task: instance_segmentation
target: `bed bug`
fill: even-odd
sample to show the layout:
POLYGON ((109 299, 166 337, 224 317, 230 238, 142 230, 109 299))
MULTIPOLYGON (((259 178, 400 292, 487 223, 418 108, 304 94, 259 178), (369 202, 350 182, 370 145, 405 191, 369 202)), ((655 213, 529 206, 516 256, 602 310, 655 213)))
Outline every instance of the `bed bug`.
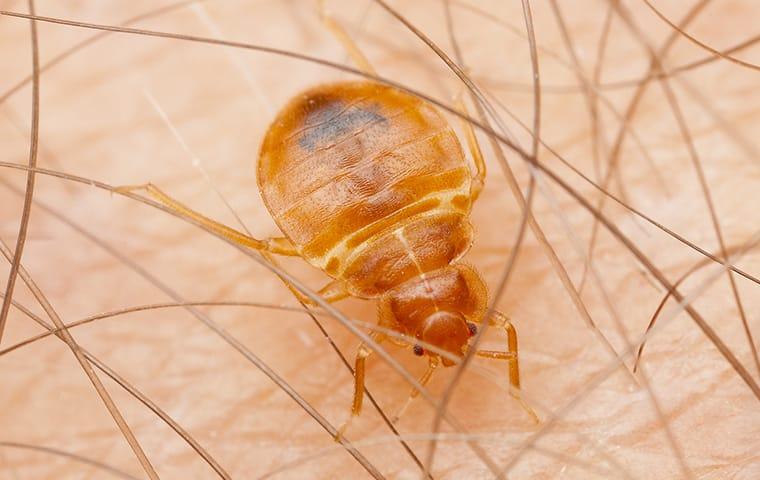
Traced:
MULTIPOLYGON (((266 207, 284 236, 259 240, 210 219, 182 205, 151 184, 124 188, 145 190, 167 206, 235 242, 268 253, 301 257, 334 279, 318 292, 327 302, 353 297, 379 301, 379 325, 436 347, 450 355, 441 355, 412 342, 400 342, 412 349, 415 355, 428 357, 428 368, 419 383, 425 385, 438 365, 450 366, 466 352, 468 341, 477 331, 477 324, 485 321, 503 328, 507 337, 507 352, 478 350, 476 356, 507 361, 512 394, 519 398, 520 385, 516 330, 506 317, 497 311, 485 319, 488 300, 487 289, 477 271, 459 261, 471 246, 474 234, 468 216, 482 188, 486 174, 485 163, 471 124, 464 127, 475 170, 473 174, 454 129, 434 106, 402 90, 372 81, 364 80, 322 84, 296 95, 280 110, 264 136, 257 163, 258 188, 266 207)), ((373 351, 364 343, 359 346, 355 362, 354 396, 349 420, 340 428, 338 436, 362 409, 366 359, 373 351)), ((363 71, 374 75, 374 70, 342 28, 326 15, 322 18, 363 71)), ((399 340, 380 333, 371 334, 373 341, 399 340)), ((314 303, 295 291, 304 302, 314 303)), ((413 389, 409 401, 419 393, 413 389)), ((535 414, 521 401, 533 418, 535 414)))

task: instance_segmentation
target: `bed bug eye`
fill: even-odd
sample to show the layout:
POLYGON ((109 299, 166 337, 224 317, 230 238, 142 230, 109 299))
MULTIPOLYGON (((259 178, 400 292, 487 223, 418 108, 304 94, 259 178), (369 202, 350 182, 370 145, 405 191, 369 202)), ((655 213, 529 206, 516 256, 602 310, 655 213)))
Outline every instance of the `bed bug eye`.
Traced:
POLYGON ((468 328, 470 333, 470 336, 474 336, 477 334, 478 330, 478 328, 476 324, 471 322, 468 322, 467 325, 468 328))
POLYGON ((414 354, 418 356, 422 356, 424 353, 424 349, 419 345, 414 345, 413 350, 414 354))

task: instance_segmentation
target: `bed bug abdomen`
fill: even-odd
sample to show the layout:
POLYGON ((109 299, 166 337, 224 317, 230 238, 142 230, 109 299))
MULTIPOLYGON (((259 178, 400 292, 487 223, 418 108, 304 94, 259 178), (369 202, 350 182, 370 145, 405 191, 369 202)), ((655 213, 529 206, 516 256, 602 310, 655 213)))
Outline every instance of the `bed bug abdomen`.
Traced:
POLYGON ((335 278, 344 279, 354 295, 373 297, 422 272, 444 266, 463 254, 471 244, 472 236, 469 220, 471 174, 455 133, 438 111, 429 104, 399 90, 375 83, 360 81, 324 85, 307 91, 293 99, 277 116, 263 142, 258 165, 258 184, 265 203, 275 221, 305 259, 335 278))

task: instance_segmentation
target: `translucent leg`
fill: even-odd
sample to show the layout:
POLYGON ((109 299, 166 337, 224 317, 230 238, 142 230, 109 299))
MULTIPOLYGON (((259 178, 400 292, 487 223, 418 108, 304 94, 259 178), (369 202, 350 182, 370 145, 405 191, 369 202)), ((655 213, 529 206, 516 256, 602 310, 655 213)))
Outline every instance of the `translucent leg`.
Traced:
MULTIPOLYGON (((339 441, 343 437, 345 432, 350 425, 354 418, 360 415, 362 406, 364 393, 365 371, 366 359, 372 354, 372 350, 363 343, 359 347, 355 360, 354 383, 354 390, 351 413, 347 421, 342 424, 335 436, 335 441, 339 441)), ((374 333, 369 336, 377 343, 381 343, 384 339, 383 334, 374 333)))
MULTIPOLYGON (((486 167, 484 158, 482 154, 481 148, 473 127, 471 123, 463 119, 462 124, 471 155, 477 171, 473 177, 470 191, 471 201, 474 203, 479 196, 484 186, 486 174, 486 167)), ((463 114, 469 116, 468 110, 464 101, 461 95, 456 98, 457 109, 463 114)))
MULTIPOLYGON (((317 292, 319 296, 323 298, 326 302, 330 303, 344 299, 352 295, 345 289, 345 283, 339 280, 334 280, 326 285, 317 292)), ((317 303, 293 287, 289 283, 285 283, 291 290, 294 295, 303 303, 310 306, 317 306, 317 303)))
POLYGON ((328 13, 325 0, 317 0, 320 16, 325 26, 335 37, 342 45, 358 68, 367 74, 376 75, 375 71, 366 57, 341 25, 336 22, 328 13))
POLYGON ((225 225, 215 221, 193 210, 166 194, 153 184, 148 183, 139 185, 123 186, 116 189, 120 192, 131 192, 143 190, 160 203, 183 216, 194 220, 216 233, 234 242, 247 247, 275 254, 290 256, 301 256, 289 239, 284 237, 278 237, 262 240, 256 239, 225 225))
MULTIPOLYGON (((439 364, 439 357, 435 356, 429 356, 429 364, 425 373, 420 377, 419 382, 424 388, 429 381, 433 373, 439 364)), ((411 403, 420 393, 417 388, 412 388, 408 398, 402 407, 393 418, 391 421, 395 424, 405 412, 411 403)))
MULTIPOLYGON (((128 192, 144 190, 152 197, 167 207, 183 216, 188 217, 198 222, 222 236, 238 244, 261 251, 269 261, 275 261, 267 253, 291 256, 300 256, 290 240, 284 237, 279 237, 260 240, 254 238, 211 219, 191 209, 168 195, 151 183, 139 185, 118 187, 117 191, 128 192)), ((343 282, 337 280, 329 283, 318 292, 327 302, 334 302, 350 296, 343 282)), ((306 304, 315 306, 316 302, 293 287, 289 282, 284 282, 294 295, 306 304)))
POLYGON ((484 350, 475 351, 475 355, 486 358, 498 360, 506 360, 508 364, 509 381, 511 386, 510 391, 511 396, 517 399, 525 410, 533 419, 538 424, 539 418, 531 407, 522 399, 520 385, 519 363, 517 334, 516 330, 507 317, 498 312, 494 312, 494 314, 489 320, 490 325, 500 327, 504 329, 507 336, 507 351, 503 352, 484 350))

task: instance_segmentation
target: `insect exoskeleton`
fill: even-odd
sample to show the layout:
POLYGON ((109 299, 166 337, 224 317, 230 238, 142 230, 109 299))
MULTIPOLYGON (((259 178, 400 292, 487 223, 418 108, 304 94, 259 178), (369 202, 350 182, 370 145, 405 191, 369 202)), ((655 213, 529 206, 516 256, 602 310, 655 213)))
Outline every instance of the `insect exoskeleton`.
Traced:
POLYGON ((447 268, 470 248, 473 236, 469 219, 472 176, 456 134, 443 116, 431 105, 398 89, 367 81, 324 84, 295 97, 278 114, 263 141, 258 164, 258 184, 265 203, 276 223, 306 260, 342 282, 351 295, 366 298, 387 297, 391 307, 382 322, 460 356, 469 335, 466 320, 483 311, 485 289, 476 274, 465 267, 447 268), (459 291, 444 282, 459 282, 459 291))
MULTIPOLYGON (((413 344, 415 354, 430 356, 429 370, 421 381, 425 383, 440 360, 448 367, 464 354, 468 340, 476 330, 474 322, 483 322, 487 304, 487 289, 474 269, 457 262, 472 244, 473 232, 468 216, 482 186, 486 168, 470 126, 468 140, 478 172, 473 176, 458 138, 446 119, 429 103, 398 89, 367 80, 327 84, 312 88, 293 98, 277 115, 263 141, 257 167, 258 185, 265 204, 296 253, 336 280, 321 291, 329 301, 351 296, 380 300, 380 325, 420 340, 449 354, 444 356, 413 344)), ((515 332, 509 321, 498 313, 490 321, 508 330, 510 352, 476 352, 490 358, 509 360, 513 386, 519 386, 515 332)), ((364 360, 371 352, 363 344, 357 357, 357 384, 363 381, 364 360)), ((361 408, 361 393, 355 394, 353 415, 361 408)), ((373 334, 375 341, 386 340, 386 335, 373 334)))

